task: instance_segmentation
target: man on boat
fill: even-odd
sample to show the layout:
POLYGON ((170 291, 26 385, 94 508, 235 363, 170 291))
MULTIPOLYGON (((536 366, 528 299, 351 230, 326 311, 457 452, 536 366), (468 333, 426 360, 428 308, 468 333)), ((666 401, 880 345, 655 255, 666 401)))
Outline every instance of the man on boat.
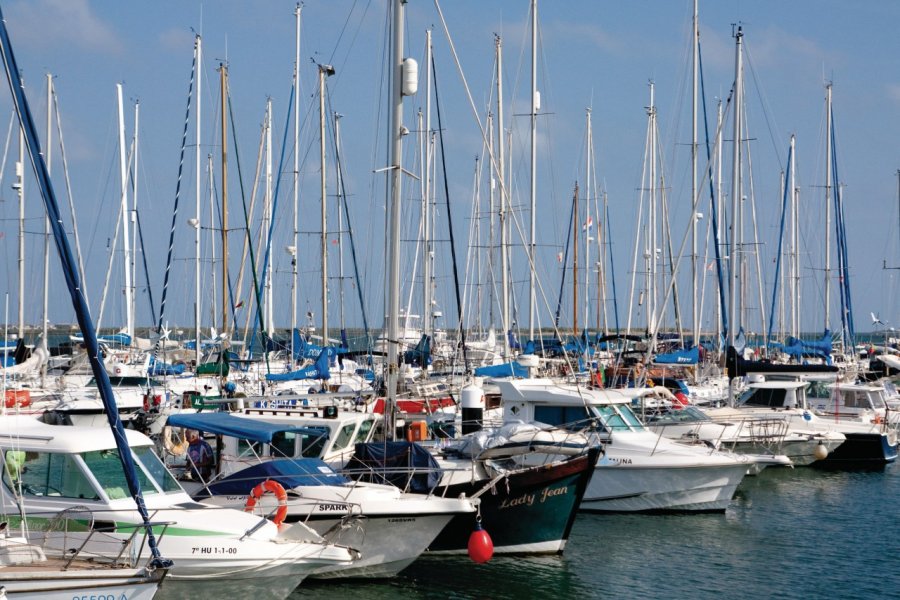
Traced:
POLYGON ((204 482, 209 480, 214 464, 214 453, 212 448, 208 442, 204 440, 198 431, 194 430, 188 430, 186 435, 189 442, 188 452, 188 459, 190 463, 190 470, 192 477, 197 478, 204 482))

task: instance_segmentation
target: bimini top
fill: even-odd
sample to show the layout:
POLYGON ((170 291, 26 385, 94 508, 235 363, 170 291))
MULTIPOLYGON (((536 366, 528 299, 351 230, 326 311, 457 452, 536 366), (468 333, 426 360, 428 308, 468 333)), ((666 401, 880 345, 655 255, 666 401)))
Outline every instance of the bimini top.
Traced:
POLYGON ((168 417, 168 425, 187 428, 209 433, 271 444, 274 434, 281 432, 293 432, 318 438, 324 434, 321 430, 283 424, 277 424, 256 419, 244 418, 221 412, 213 413, 191 413, 173 414, 168 417))
MULTIPOLYGON (((33 416, 16 415, 14 416, 0 416, 0 448, 14 448, 18 450, 32 450, 56 451, 70 453, 78 453, 116 448, 115 440, 109 427, 94 427, 55 425, 43 423, 33 416)), ((129 446, 135 447, 152 445, 151 440, 142 433, 129 429, 124 429, 129 446)))

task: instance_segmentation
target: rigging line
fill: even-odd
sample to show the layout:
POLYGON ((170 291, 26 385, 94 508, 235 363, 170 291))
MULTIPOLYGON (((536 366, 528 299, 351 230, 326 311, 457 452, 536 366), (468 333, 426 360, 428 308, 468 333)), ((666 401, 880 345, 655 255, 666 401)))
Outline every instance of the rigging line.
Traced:
POLYGON ((780 279, 785 224, 788 207, 788 198, 794 193, 789 184, 791 174, 791 161, 794 149, 792 144, 788 151, 787 168, 784 177, 784 190, 782 204, 782 212, 780 222, 780 230, 776 258, 776 266, 773 284, 771 309, 769 313, 768 326, 765 339, 766 347, 770 346, 774 324, 774 319, 776 311, 776 301, 780 279))
MULTIPOLYGON (((156 330, 158 336, 152 354, 154 361, 158 353, 162 332, 162 328, 168 291, 168 286, 173 255, 177 219, 186 147, 192 101, 194 81, 196 74, 197 63, 196 40, 195 42, 195 51, 193 55, 182 137, 179 165, 177 174, 175 194, 168 249, 163 285, 159 317, 156 330)), ((140 219, 137 220, 140 234, 141 245, 143 249, 143 238, 140 226, 140 219)), ((152 292, 150 293, 151 312, 155 312, 153 308, 152 292)), ((143 252, 144 267, 146 272, 146 252, 143 252)), ((147 273, 148 285, 150 291, 149 273, 147 273)))
POLYGON ((140 242, 143 267, 145 272, 146 286, 151 312, 151 316, 153 320, 156 320, 156 314, 153 296, 152 286, 150 283, 150 278, 146 250, 139 211, 135 211, 136 220, 138 235, 140 242))
MULTIPOLYGON (((263 319, 260 286, 260 279, 264 280, 269 258, 271 237, 275 222, 274 217, 270 223, 262 272, 258 278, 255 266, 255 260, 252 248, 252 239, 250 243, 250 259, 259 328, 260 332, 265 332, 265 324, 263 319)), ((234 148, 241 192, 242 204, 244 212, 245 224, 248 236, 251 234, 242 174, 239 157, 237 140, 233 135, 234 148)), ((284 129, 282 144, 282 149, 277 172, 282 173, 285 152, 287 133, 289 129, 288 125, 294 100, 294 87, 292 84, 287 109, 287 122, 284 129)), ((281 177, 278 176, 273 197, 272 215, 276 213, 278 194, 280 187, 281 177)), ((229 93, 228 98, 228 108, 233 132, 235 127, 233 108, 229 93)), ((250 339, 248 354, 252 356, 253 341, 256 336, 256 324, 250 339)), ((271 373, 267 351, 264 343, 263 352, 266 362, 267 373, 271 373)), ((233 318, 235 309, 232 302, 233 318)))
POLYGON ((434 85, 436 115, 438 122, 438 133, 440 144, 440 149, 445 198, 447 211, 447 217, 451 249, 451 260, 453 268, 454 285, 457 308, 458 325, 461 339, 463 358, 465 373, 470 374, 470 368, 466 348, 466 332, 463 321, 462 308, 460 296, 458 267, 456 259, 455 242, 450 203, 449 185, 447 176, 446 159, 443 130, 436 71, 436 63, 432 54, 432 74, 434 85))
MULTIPOLYGON (((727 333, 729 324, 725 294, 724 282, 718 225, 718 214, 717 201, 711 168, 707 168, 704 178, 708 176, 711 207, 711 215, 715 261, 718 283, 718 292, 723 332, 727 333)), ((701 45, 698 40, 698 57, 703 116, 707 164, 712 165, 711 151, 709 136, 709 126, 705 90, 705 80, 703 74, 701 45)))
MULTIPOLYGON (((62 163, 66 192, 72 223, 76 254, 82 280, 86 280, 86 275, 80 241, 79 230, 76 217, 73 195, 62 129, 58 97, 54 85, 53 92, 53 101, 56 120, 58 141, 62 163)), ((87 290, 83 290, 86 301, 90 307, 87 290)))
MULTIPOLYGON (((562 266, 563 264, 558 299, 555 314, 554 323, 555 327, 559 327, 562 299, 564 292, 567 270, 569 249, 572 236, 567 235, 562 266)), ((567 229, 568 233, 572 231, 574 217, 578 191, 576 182, 575 194, 571 204, 570 217, 567 229)))

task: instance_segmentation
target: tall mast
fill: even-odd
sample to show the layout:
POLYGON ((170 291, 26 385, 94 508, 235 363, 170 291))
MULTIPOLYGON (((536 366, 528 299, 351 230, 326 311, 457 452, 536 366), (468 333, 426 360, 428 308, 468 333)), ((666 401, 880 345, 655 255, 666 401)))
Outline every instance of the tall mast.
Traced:
POLYGON ((425 104, 424 147, 423 193, 422 204, 423 234, 423 302, 422 324, 424 333, 433 335, 432 308, 432 241, 430 201, 431 197, 431 162, 432 158, 431 149, 431 76, 432 32, 429 28, 426 32, 425 65, 425 93, 426 99, 425 104))
MULTIPOLYGON (((42 333, 41 346, 44 350, 48 350, 49 298, 49 260, 51 232, 49 218, 45 216, 44 223, 44 244, 43 299, 42 333)), ((46 147, 45 154, 48 176, 52 171, 52 113, 53 79, 52 74, 47 73, 47 110, 46 133, 46 147)), ((41 367, 42 378, 46 372, 46 364, 41 367)))
POLYGON ((341 204, 344 198, 342 167, 340 158, 341 154, 340 121, 341 115, 335 112, 333 116, 334 120, 334 124, 336 167, 336 184, 338 207, 337 213, 338 221, 338 252, 339 274, 338 282, 339 292, 339 312, 340 328, 342 335, 342 340, 344 339, 343 335, 346 329, 344 311, 344 275, 343 252, 343 233, 344 229, 343 218, 343 212, 341 209, 341 204))
POLYGON ((225 334, 228 330, 228 233, 227 188, 227 67, 226 63, 220 63, 221 124, 221 213, 222 276, 221 287, 221 333, 225 334))
POLYGON ((691 226, 692 248, 691 270, 692 290, 692 341, 694 346, 699 346, 700 326, 697 259, 698 257, 697 210, 693 208, 697 200, 698 188, 698 87, 699 73, 699 39, 698 0, 694 0, 693 15, 692 56, 692 132, 691 155, 691 226))
POLYGON ((529 339, 534 339, 535 301, 536 303, 535 288, 536 267, 535 262, 536 204, 536 147, 537 141, 536 128, 538 105, 538 96, 536 79, 537 75, 537 0, 531 0, 532 12, 531 85, 530 112, 531 125, 530 146, 531 150, 530 167, 530 231, 528 257, 529 265, 529 339))
MULTIPOLYGON (((264 194, 265 198, 261 231, 265 233, 269 231, 271 220, 273 219, 272 210, 273 197, 272 190, 272 99, 267 97, 264 127, 265 133, 265 177, 264 181, 265 187, 264 194)), ((273 300, 272 269, 266 269, 264 285, 265 292, 264 309, 266 334, 271 336, 273 332, 273 300)))
POLYGON ((203 66, 201 62, 202 55, 200 33, 194 39, 194 51, 197 61, 197 89, 195 93, 197 109, 194 139, 194 193, 196 204, 192 225, 194 229, 194 364, 200 365, 200 169, 200 101, 202 97, 200 93, 200 87, 203 81, 203 66))
MULTIPOLYGON (((131 164, 132 205, 133 209, 129 216, 132 222, 134 234, 132 240, 132 249, 130 262, 128 266, 131 271, 132 290, 130 311, 133 324, 136 313, 136 281, 137 251, 138 235, 137 222, 138 214, 137 210, 138 202, 138 189, 137 180, 139 169, 138 155, 139 143, 139 101, 135 101, 134 112, 134 131, 132 143, 133 144, 131 164)), ((134 333, 132 329, 131 336, 134 333)))
POLYGON ((503 341, 503 356, 507 359, 510 355, 510 344, 509 335, 511 330, 508 250, 508 226, 507 222, 508 198, 504 175, 505 171, 505 158, 502 72, 502 39, 498 34, 495 38, 495 46, 497 69, 497 157, 496 166, 500 192, 499 210, 498 217, 500 233, 501 281, 501 293, 503 341))
POLYGON ((649 84, 650 92, 650 104, 648 108, 649 128, 649 179, 649 199, 648 206, 649 238, 648 259, 649 263, 648 274, 647 330, 654 333, 657 329, 657 318, 656 314, 657 306, 657 249, 658 245, 657 232, 657 219, 656 154, 657 141, 656 130, 655 84, 651 80, 649 84))
POLYGON ((125 133, 122 84, 116 84, 118 105, 118 125, 121 192, 121 203, 123 234, 125 304, 126 310, 126 334, 133 337, 134 329, 131 271, 130 263, 131 255, 129 228, 128 190, 128 174, 125 147, 125 133))
POLYGON ((832 170, 832 146, 831 142, 832 118, 831 104, 832 100, 832 86, 830 82, 826 86, 826 158, 826 167, 825 172, 826 176, 825 189, 825 247, 824 288, 825 318, 824 328, 829 330, 830 318, 830 298, 831 294, 830 283, 831 259, 831 206, 832 170))
POLYGON ((573 333, 577 338, 578 330, 578 282, 577 278, 578 264, 578 223, 579 219, 578 200, 578 185, 576 181, 574 190, 573 203, 573 217, 572 221, 573 225, 572 237, 573 253, 573 333))
POLYGON ((192 225, 195 231, 194 239, 195 261, 195 289, 194 312, 195 330, 194 334, 195 340, 195 364, 199 366, 201 358, 201 286, 200 282, 201 266, 201 230, 200 226, 201 218, 201 117, 202 51, 201 37, 198 33, 195 37, 195 51, 197 66, 196 88, 195 144, 195 216, 192 225))
POLYGON ((322 288, 322 330, 323 346, 327 346, 329 338, 328 331, 328 306, 327 302, 328 290, 327 229, 326 210, 327 206, 326 185, 326 164, 325 113, 325 77, 334 73, 334 69, 329 65, 319 65, 319 105, 320 127, 320 159, 321 171, 320 176, 321 198, 321 260, 322 278, 321 282, 322 288))
MULTIPOLYGON (((299 239, 299 167, 300 95, 299 67, 300 61, 300 39, 302 6, 298 2, 295 7, 295 43, 294 86, 294 133, 293 196, 293 245, 289 248, 292 258, 291 308, 290 325, 292 333, 296 327, 297 303, 297 294, 299 285, 299 276, 297 258, 299 239)), ((293 335, 291 335, 292 344, 293 346, 293 335)), ((292 357, 294 350, 292 346, 292 357)))
POLYGON ((799 277, 799 252, 798 243, 799 239, 798 226, 798 194, 795 181, 795 136, 791 135, 791 156, 789 190, 791 201, 791 250, 792 254, 791 267, 791 303, 792 307, 791 320, 791 336, 799 337, 800 282, 799 277))
POLYGON ((387 336, 388 352, 385 379, 387 391, 386 405, 387 429, 389 438, 393 439, 396 428, 396 403, 399 368, 399 340, 400 264, 401 188, 401 174, 402 141, 405 129, 402 122, 403 116, 403 47, 404 43, 403 26, 406 0, 394 0, 393 5, 394 12, 392 29, 393 45, 391 71, 392 77, 390 103, 392 107, 389 129, 389 138, 391 142, 391 154, 389 162, 389 182, 390 200, 389 205, 388 282, 388 329, 387 336))
POLYGON ((739 206, 741 202, 741 132, 743 84, 742 77, 742 29, 739 25, 735 33, 736 47, 735 80, 733 102, 733 150, 732 173, 732 207, 730 245, 729 254, 729 302, 730 324, 728 333, 730 346, 734 345, 741 317, 737 313, 737 288, 740 284, 740 272, 738 254, 743 250, 737 246, 738 231, 741 226, 739 215, 739 206))
POLYGON ((24 166, 25 140, 24 133, 20 127, 19 144, 19 156, 16 165, 16 182, 13 186, 17 192, 19 204, 18 257, 18 275, 19 283, 18 306, 18 338, 24 341, 25 331, 24 309, 25 301, 25 213, 24 166))

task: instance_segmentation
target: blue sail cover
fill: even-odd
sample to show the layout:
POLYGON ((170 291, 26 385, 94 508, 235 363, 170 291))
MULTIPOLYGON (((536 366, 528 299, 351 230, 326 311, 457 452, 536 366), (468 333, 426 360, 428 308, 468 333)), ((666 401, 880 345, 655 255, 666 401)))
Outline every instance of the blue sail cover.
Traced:
POLYGON ((162 361, 158 361, 155 357, 151 357, 148 373, 149 376, 169 376, 180 375, 184 372, 185 368, 184 364, 171 365, 162 361))
POLYGON ((330 378, 329 359, 328 347, 321 350, 317 359, 314 364, 305 368, 285 373, 268 373, 265 377, 267 381, 293 381, 313 379, 320 379, 325 380, 330 378))
POLYGON ((322 436, 323 432, 317 429, 271 423, 255 419, 243 418, 222 412, 213 413, 187 413, 173 414, 168 417, 168 425, 172 426, 198 430, 199 431, 265 443, 271 443, 274 434, 281 432, 293 432, 318 437, 322 436))
POLYGON ((478 377, 509 377, 524 378, 528 376, 528 370, 517 362, 514 361, 501 364, 480 367, 475 369, 474 374, 478 377))
POLYGON ((657 364, 693 365, 698 364, 700 358, 699 347, 696 346, 689 349, 684 349, 669 353, 655 355, 653 362, 657 364))
POLYGON ((356 443, 354 455, 345 467, 345 473, 358 480, 392 484, 399 488, 416 493, 428 493, 438 485, 441 479, 441 469, 428 450, 412 442, 379 442, 377 443, 356 443))
POLYGON ((258 484, 270 479, 280 483, 286 490, 302 486, 338 486, 350 483, 350 479, 333 471, 326 463, 319 459, 305 458, 301 459, 277 459, 258 463, 235 473, 209 486, 209 490, 212 495, 246 495, 258 484))

